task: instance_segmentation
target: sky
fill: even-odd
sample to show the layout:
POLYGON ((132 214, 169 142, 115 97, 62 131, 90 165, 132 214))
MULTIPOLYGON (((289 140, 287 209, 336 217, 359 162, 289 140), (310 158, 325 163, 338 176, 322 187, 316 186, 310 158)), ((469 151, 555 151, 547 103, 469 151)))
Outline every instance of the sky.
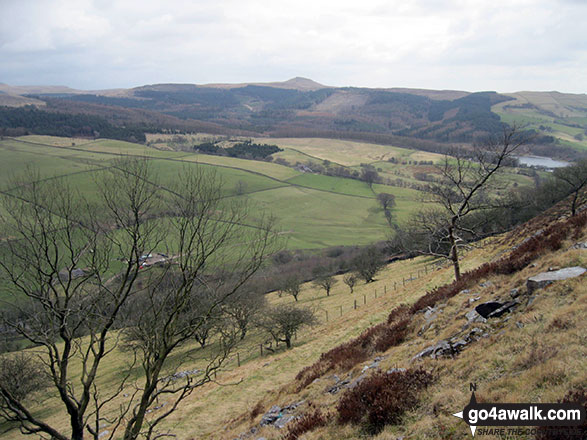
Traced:
POLYGON ((509 92, 531 90, 587 93, 587 0, 294 0, 0 0, 0 82, 12 85, 63 85, 88 90, 131 87, 159 83, 226 83, 282 81, 299 75, 330 86, 403 87, 509 92))

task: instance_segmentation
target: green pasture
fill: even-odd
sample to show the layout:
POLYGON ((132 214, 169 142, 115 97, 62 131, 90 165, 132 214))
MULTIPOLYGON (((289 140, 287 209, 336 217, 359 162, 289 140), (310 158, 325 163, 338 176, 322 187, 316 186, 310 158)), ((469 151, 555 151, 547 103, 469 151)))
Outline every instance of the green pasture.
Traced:
POLYGON ((364 197, 373 198, 374 194, 367 183, 358 180, 336 177, 313 174, 303 174, 287 180, 288 183, 335 193, 364 197))
POLYGON ((321 161, 328 160, 334 163, 346 166, 360 165, 362 163, 385 161, 393 157, 399 160, 439 160, 443 155, 418 151, 413 149, 362 142, 316 138, 273 138, 269 139, 257 139, 257 141, 275 144, 287 151, 278 153, 276 157, 282 157, 291 162, 306 162, 313 158, 321 161))
MULTIPOLYGON (((355 180, 317 175, 303 174, 293 169, 272 163, 191 153, 156 150, 145 146, 112 140, 98 140, 81 144, 79 140, 34 136, 28 136, 17 140, 5 139, 0 142, 0 182, 5 190, 9 188, 9 175, 22 173, 27 165, 38 169, 42 178, 63 177, 70 186, 97 203, 98 189, 96 181, 101 169, 111 167, 121 155, 135 155, 148 157, 156 180, 164 189, 172 189, 177 186, 182 167, 203 167, 207 170, 214 170, 223 183, 223 196, 247 199, 251 205, 251 212, 256 218, 271 214, 276 218, 282 234, 292 248, 317 248, 339 245, 366 244, 385 238, 388 231, 388 225, 371 189, 365 183, 355 180)), ((397 207, 398 213, 406 212, 407 202, 402 200, 397 207)), ((400 188, 386 187, 386 193, 400 188)))

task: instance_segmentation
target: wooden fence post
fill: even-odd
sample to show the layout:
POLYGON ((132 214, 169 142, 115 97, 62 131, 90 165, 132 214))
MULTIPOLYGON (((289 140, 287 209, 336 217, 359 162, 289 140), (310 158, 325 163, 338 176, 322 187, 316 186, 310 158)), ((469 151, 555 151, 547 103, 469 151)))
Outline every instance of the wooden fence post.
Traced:
POLYGON ((354 303, 354 308, 356 311, 357 307, 357 302, 355 298, 354 303))
POLYGON ((340 315, 342 318, 342 304, 340 307, 340 315))
POLYGON ((326 320, 327 323, 329 319, 328 318, 328 312, 329 311, 325 310, 326 320))
POLYGON ((241 366, 240 359, 240 354, 241 353, 237 352, 237 364, 239 368, 241 366))
POLYGON ((366 295, 365 294, 363 295, 364 301, 364 305, 366 305, 366 295))

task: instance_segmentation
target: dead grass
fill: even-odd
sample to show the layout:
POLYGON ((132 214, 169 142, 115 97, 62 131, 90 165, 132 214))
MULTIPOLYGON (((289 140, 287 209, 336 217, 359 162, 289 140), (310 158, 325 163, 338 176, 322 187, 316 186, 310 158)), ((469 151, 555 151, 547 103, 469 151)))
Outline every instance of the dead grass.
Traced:
MULTIPOLYGON (((335 383, 334 372, 343 377, 356 378, 375 352, 384 356, 379 368, 411 367, 411 358, 425 347, 458 332, 466 322, 463 314, 473 306, 468 301, 471 296, 480 296, 477 303, 507 297, 511 288, 523 289, 527 277, 554 266, 585 265, 584 251, 568 250, 573 241, 585 240, 584 228, 582 235, 570 240, 553 240, 547 246, 558 245, 559 249, 538 249, 536 243, 527 246, 525 250, 537 253, 533 262, 512 273, 486 272, 469 286, 470 294, 439 295, 434 301, 420 299, 425 292, 432 291, 452 280, 452 268, 442 267, 402 286, 402 279, 418 273, 429 260, 401 261, 388 266, 374 283, 358 286, 352 295, 341 281, 329 295, 305 285, 300 297, 300 304, 314 307, 319 312, 320 324, 301 333, 291 350, 281 349, 273 355, 247 357, 240 368, 232 361, 218 377, 218 382, 200 387, 163 426, 185 439, 231 439, 257 425, 262 414, 273 404, 285 405, 305 399, 313 401, 314 407, 300 406, 299 416, 318 410, 324 414, 331 413, 341 394, 326 393, 325 389, 335 383), (302 388, 294 378, 303 366, 312 365, 326 352, 363 334, 367 329, 381 323, 386 324, 371 332, 370 353, 342 370, 335 369, 321 375, 302 388), (409 325, 403 325, 407 311, 416 312, 422 306, 444 304, 432 328, 418 335, 424 320, 423 313, 410 314, 409 325), (406 329, 405 339, 383 343, 388 329, 399 322, 406 329), (488 288, 479 287, 481 281, 492 283, 488 288)), ((551 402, 561 398, 572 388, 587 382, 584 360, 587 356, 587 331, 584 317, 587 312, 587 289, 583 280, 575 279, 554 284, 538 292, 532 305, 479 326, 491 335, 474 343, 454 359, 424 360, 417 365, 437 376, 437 381, 421 394, 419 406, 404 413, 399 426, 387 426, 375 438, 379 440, 396 438, 439 439, 464 438, 470 434, 466 424, 449 415, 462 409, 469 399, 468 383, 477 383, 479 401, 516 402, 551 402)), ((464 269, 469 271, 491 260, 525 238, 517 232, 516 239, 492 238, 483 247, 469 252, 463 262, 464 269)), ((358 438, 358 429, 350 425, 338 426, 331 420, 325 425, 304 433, 304 440, 358 438)), ((124 362, 124 353, 116 353, 105 367, 100 380, 103 387, 113 386, 124 362)), ((66 424, 53 398, 44 402, 43 410, 58 426, 66 424)), ((256 352, 261 336, 253 334, 240 351, 256 352)), ((258 431, 255 436, 277 439, 283 433, 269 427, 258 431)), ((271 294, 268 299, 273 304, 293 302, 293 298, 271 294)), ((181 355, 199 353, 194 347, 187 347, 181 355)), ((20 438, 17 432, 4 433, 3 438, 20 438)), ((187 368, 195 368, 199 361, 195 359, 187 368)))

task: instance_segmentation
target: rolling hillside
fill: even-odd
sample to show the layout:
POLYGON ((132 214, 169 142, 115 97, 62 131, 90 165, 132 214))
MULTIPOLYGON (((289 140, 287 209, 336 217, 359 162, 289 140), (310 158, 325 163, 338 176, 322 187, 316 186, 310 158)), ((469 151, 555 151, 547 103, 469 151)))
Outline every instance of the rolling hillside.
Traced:
POLYGON ((519 92, 507 95, 515 100, 496 104, 491 108, 505 123, 517 122, 523 124, 544 134, 556 138, 563 145, 584 151, 587 146, 587 95, 567 94, 556 92, 519 92))
MULTIPOLYGON (((535 131, 534 142, 543 148, 535 152, 569 157, 584 152, 587 108, 585 96, 552 92, 522 92, 512 93, 445 91, 394 88, 382 89, 325 86, 305 78, 294 78, 285 82, 229 84, 156 84, 127 89, 96 91, 83 91, 59 87, 0 86, 5 98, 0 104, 5 106, 30 104, 42 106, 44 111, 71 114, 91 114, 105 119, 113 125, 141 127, 146 133, 151 129, 214 133, 290 137, 334 137, 392 144, 411 140, 410 145, 428 151, 442 151, 442 145, 465 142, 474 143, 501 131, 502 122, 521 125, 535 131)), ((49 134, 34 130, 30 133, 49 134)))
MULTIPOLYGON (((585 211, 576 220, 563 217, 564 208, 560 206, 507 234, 487 240, 463 258, 463 267, 470 272, 459 285, 452 282, 452 269, 425 257, 388 264, 374 283, 358 285, 353 294, 340 282, 328 296, 309 284, 301 289, 300 304, 314 307, 320 320, 318 324, 298 334, 292 349, 279 348, 273 353, 258 350, 265 339, 256 331, 245 339, 219 373, 215 381, 200 388, 165 422, 163 429, 181 439, 279 439, 298 423, 300 417, 320 411, 324 419, 296 438, 309 440, 371 438, 382 440, 401 438, 434 439, 468 438, 470 434, 466 424, 452 416, 470 400, 469 383, 478 385, 477 399, 482 402, 554 402, 585 384, 585 320, 580 317, 587 311, 584 277, 557 282, 533 292, 527 290, 526 279, 551 268, 587 265, 584 248, 576 245, 587 240, 585 211), (375 435, 369 436, 369 423, 344 423, 338 417, 337 405, 359 385, 380 372, 419 368, 431 373, 431 381, 417 396, 415 403, 375 435), (498 317, 471 320, 469 314, 477 305, 487 302, 505 302, 513 300, 515 304, 508 312, 498 317), (403 313, 409 317, 400 338, 378 349, 369 340, 380 337, 382 329, 392 327, 403 313), (427 349, 451 338, 461 338, 474 333, 458 351, 433 357, 422 355, 427 349), (321 362, 337 352, 339 346, 354 348, 358 342, 367 341, 356 354, 343 356, 347 361, 324 370, 321 362)), ((115 353, 100 377, 100 385, 106 390, 115 383, 125 362, 125 353, 115 353)), ((179 356, 191 358, 190 371, 205 360, 211 348, 201 349, 194 345, 185 348, 179 356)), ((58 426, 66 421, 49 400, 44 402, 43 413, 58 426)), ((267 296, 272 305, 293 302, 290 296, 279 297, 276 293, 267 296)), ((8 430, 1 436, 8 439, 19 438, 18 432, 8 430)), ((165 407, 163 400, 150 416, 154 417, 165 407)), ((500 437, 485 435, 490 440, 500 437)))
MULTIPOLYGON (((137 144, 102 139, 94 141, 40 136, 27 136, 17 139, 5 139, 0 142, 0 171, 3 190, 10 191, 10 178, 27 166, 37 167, 44 178, 64 176, 72 184, 85 191, 92 192, 92 174, 97 170, 110 166, 112 160, 122 155, 135 155, 148 157, 164 185, 174 180, 182 165, 214 167, 224 181, 224 192, 227 197, 241 197, 247 199, 260 212, 272 213, 279 219, 279 227, 288 238, 288 247, 295 249, 310 249, 341 245, 359 245, 385 239, 388 229, 384 215, 376 200, 376 192, 372 191, 366 183, 356 180, 317 175, 305 175, 300 171, 278 164, 241 159, 156 149, 137 144), (237 186, 244 188, 237 196, 237 186)), ((378 185, 375 190, 388 192, 396 195, 397 204, 393 211, 394 219, 400 223, 417 207, 418 191, 383 185, 378 185)), ((415 154, 406 150, 406 154, 415 154)))

